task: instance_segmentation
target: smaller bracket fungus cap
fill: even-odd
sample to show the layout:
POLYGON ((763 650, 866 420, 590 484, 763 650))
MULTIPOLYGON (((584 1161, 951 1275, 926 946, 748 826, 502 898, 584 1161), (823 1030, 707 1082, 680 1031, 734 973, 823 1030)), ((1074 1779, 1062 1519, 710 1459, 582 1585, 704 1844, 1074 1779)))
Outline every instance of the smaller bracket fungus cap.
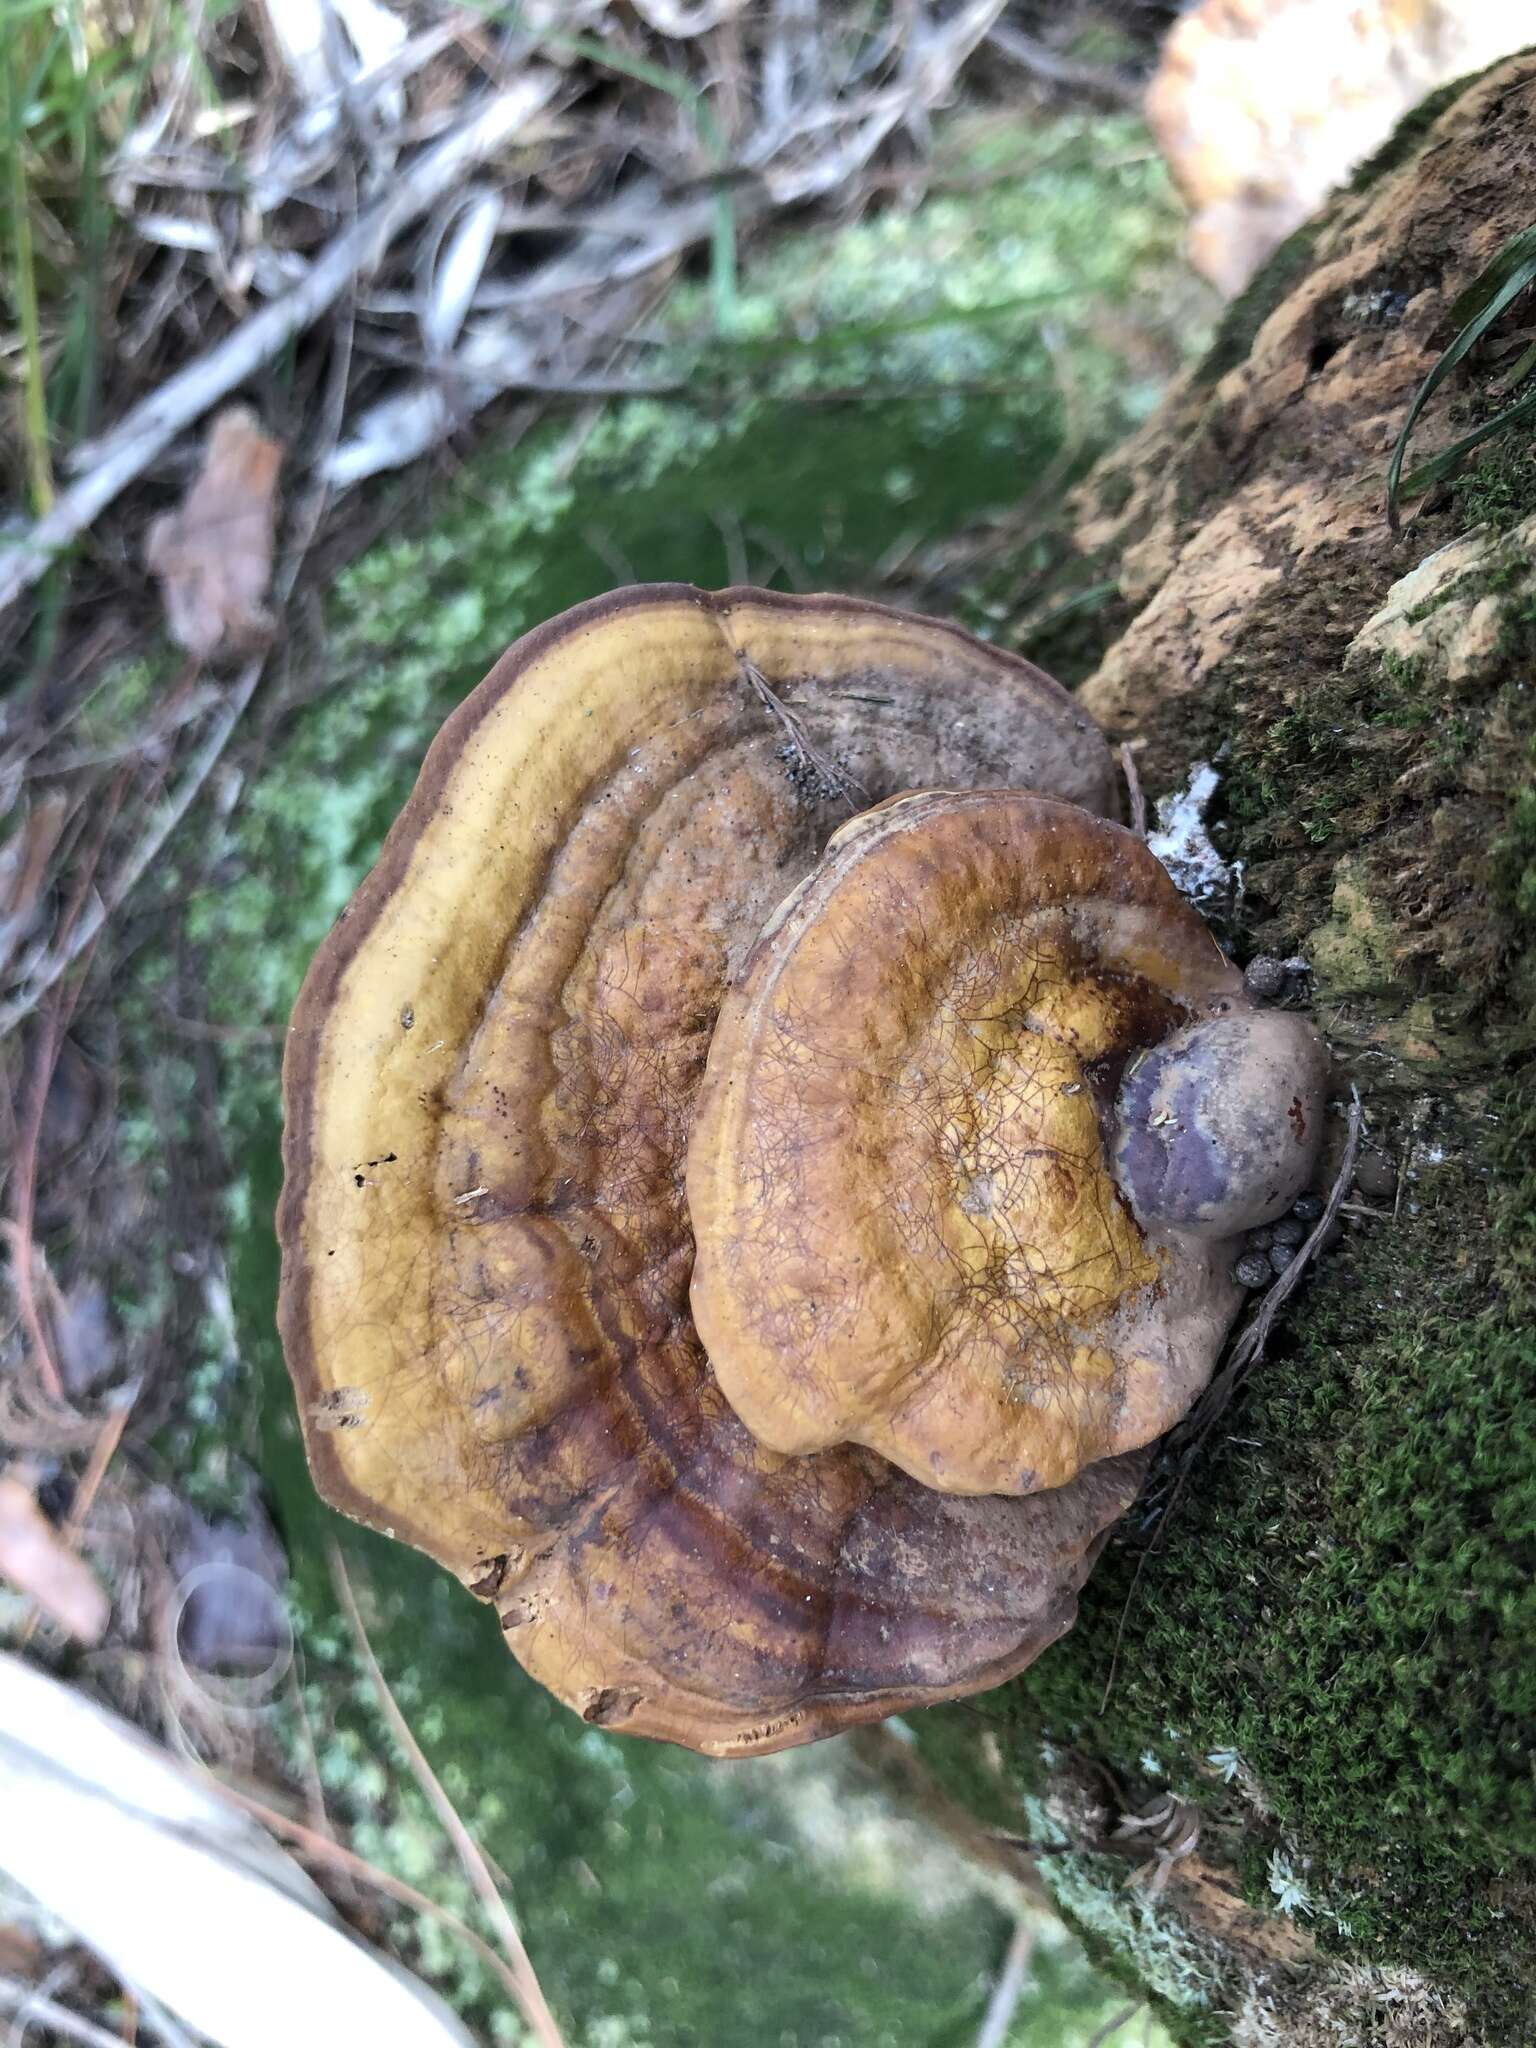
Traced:
POLYGON ((1241 1008, 1191 1024, 1137 1056, 1126 1069, 1116 1103, 1115 1177, 1142 1224, 1209 1239, 1227 1239, 1276 1220, 1308 1188, 1318 1168, 1328 1074, 1327 1052, 1312 1022, 1297 1013, 1241 1008))
POLYGON ((904 795, 842 828, 813 877, 774 914, 719 1016, 689 1153, 688 1192, 697 1250, 692 1292, 694 1316, 725 1395, 761 1441, 788 1454, 862 1443, 928 1486, 960 1494, 1024 1495, 1062 1485, 1095 1461, 1144 1446, 1180 1418, 1207 1380, 1240 1299, 1225 1256, 1204 1241, 1137 1222, 1113 1181, 1104 1133, 1123 1064, 1218 1006, 1247 1009, 1240 976, 1140 838, 1068 804, 1016 789, 904 795))

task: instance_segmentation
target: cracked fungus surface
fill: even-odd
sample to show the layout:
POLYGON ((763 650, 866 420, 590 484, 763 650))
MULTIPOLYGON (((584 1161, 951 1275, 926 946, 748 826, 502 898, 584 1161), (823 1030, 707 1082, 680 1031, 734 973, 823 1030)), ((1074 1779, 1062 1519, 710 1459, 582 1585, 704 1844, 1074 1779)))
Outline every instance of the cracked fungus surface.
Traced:
POLYGON ((1139 1229, 1110 1179, 1100 1127, 1129 1054, 1170 1034, 1196 1009, 1238 999, 1237 976, 1157 861, 1133 835, 1062 803, 1010 790, 905 796, 843 827, 811 881, 765 935, 721 1013, 689 1166, 690 1207, 699 1249, 692 1297, 700 1330, 728 1397, 759 1438, 789 1453, 857 1441, 934 1487, 965 1494, 1024 1493, 1059 1486, 1095 1460, 1144 1446, 1185 1412, 1207 1377, 1236 1303, 1228 1245, 1174 1244, 1139 1229))
POLYGON ((852 806, 839 777, 872 801, 917 783, 1000 783, 1025 774, 1100 812, 1114 803, 1108 751, 1057 685, 952 629, 853 603, 663 586, 596 601, 520 642, 444 728, 374 870, 318 955, 296 1012, 286 1065, 283 1332, 317 1484, 334 1505, 435 1555, 499 1610, 509 1645, 531 1673, 593 1720, 727 1754, 769 1749, 1010 1676, 1066 1628, 1102 1532, 1133 1498, 1141 1463, 1123 1458, 1029 1501, 947 1499, 859 1448, 789 1459, 757 1444, 723 1398, 697 1337, 687 1301, 693 1254, 682 1175, 694 1100, 725 982, 852 806), (834 777, 812 772, 751 679, 766 679, 834 777))

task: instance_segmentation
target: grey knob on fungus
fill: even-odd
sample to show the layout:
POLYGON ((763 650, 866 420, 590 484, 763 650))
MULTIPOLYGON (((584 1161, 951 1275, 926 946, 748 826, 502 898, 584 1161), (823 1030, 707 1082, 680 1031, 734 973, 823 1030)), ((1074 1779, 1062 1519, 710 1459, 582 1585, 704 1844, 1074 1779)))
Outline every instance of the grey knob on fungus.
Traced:
POLYGON ((1295 1013, 1243 1010, 1188 1024, 1131 1061, 1122 1078, 1115 1108, 1114 1176, 1142 1225, 1204 1238, 1227 1238, 1272 1222, 1286 1211, 1309 1184, 1317 1167, 1327 1080, 1327 1055, 1312 1023, 1295 1013))

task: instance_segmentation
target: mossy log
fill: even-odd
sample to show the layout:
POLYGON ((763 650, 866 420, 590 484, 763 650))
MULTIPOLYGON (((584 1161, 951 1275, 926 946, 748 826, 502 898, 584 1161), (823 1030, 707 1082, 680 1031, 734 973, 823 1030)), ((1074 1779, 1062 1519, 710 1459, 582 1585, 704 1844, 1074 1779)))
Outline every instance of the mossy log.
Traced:
MULTIPOLYGON (((1006 1833, 1064 1846, 1040 1867, 1071 1915, 1190 2041, 1524 2043, 1536 2038, 1536 1047, 1536 470, 1525 444, 1494 440, 1463 478, 1394 534, 1384 518, 1384 470, 1414 391, 1453 335, 1452 302, 1529 213, 1536 146, 1536 59, 1525 56, 1436 99, 1318 220, 1293 237, 1228 314, 1210 352, 1130 444, 1093 473, 1074 505, 1083 580, 1117 584, 1116 630, 1082 696, 1115 738, 1130 740, 1154 798, 1209 761, 1221 777, 1209 818, 1218 849, 1240 872, 1229 931, 1239 954, 1304 955, 1342 1089, 1359 1088, 1376 1157, 1339 1245, 1314 1274, 1247 1389, 1207 1442, 1176 1505, 1157 1479, 1090 1586, 1077 1632, 1021 1680, 967 1708, 923 1716, 918 1738, 942 1777, 1006 1833), (1115 1826, 1170 1792, 1194 1804, 1126 1837, 1115 1826)), ((1416 457, 1463 433, 1501 370, 1497 347, 1443 385, 1417 430, 1416 457)))

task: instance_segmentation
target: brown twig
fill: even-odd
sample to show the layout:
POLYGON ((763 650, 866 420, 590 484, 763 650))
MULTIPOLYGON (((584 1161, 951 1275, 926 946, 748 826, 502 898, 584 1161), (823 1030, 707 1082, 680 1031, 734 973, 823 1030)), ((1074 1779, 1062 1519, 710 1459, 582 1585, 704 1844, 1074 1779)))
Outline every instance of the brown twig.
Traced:
POLYGON ((498 1937, 515 1980, 519 2005, 543 2048, 564 2048, 562 2037, 514 1921, 479 1848, 424 1755, 376 1660, 340 1550, 333 1543, 329 1548, 330 1570, 339 1600, 349 1624, 360 1657, 378 1693, 380 1707, 418 1783, 438 1817, 498 1937))
MULTIPOLYGON (((60 1531, 59 1541, 70 1552, 77 1552, 87 1515, 118 1447, 139 1391, 139 1383, 135 1381, 118 1390, 97 1434, 68 1515, 60 1531)), ((26 1649, 41 1619, 41 1610, 34 1600, 23 1619, 16 1648, 26 1649)))
POLYGON ((1093 2035, 1087 2044, 1087 2048, 1100 2048, 1143 2009, 1145 2002, 1137 2000, 1124 2007, 1093 2035))
POLYGON ((63 1541, 72 1546, 78 1542, 87 1516, 118 1447, 140 1390, 140 1384, 135 1379, 116 1391, 93 1447, 62 1531, 63 1541))
POLYGON ((1234 1342, 1228 1356, 1188 1416, 1169 1437, 1180 1444, 1178 1475, 1151 1542, 1143 1549, 1119 1618, 1099 1713, 1106 1711, 1117 1673, 1124 1632, 1146 1565, 1159 1550, 1181 1501, 1191 1469, 1218 1421, 1262 1358, 1278 1312, 1293 1293, 1332 1226, 1353 1180, 1363 1125, 1363 1111, 1358 1089, 1352 1085, 1347 1137, 1340 1165, 1321 1217, 1234 1342))

